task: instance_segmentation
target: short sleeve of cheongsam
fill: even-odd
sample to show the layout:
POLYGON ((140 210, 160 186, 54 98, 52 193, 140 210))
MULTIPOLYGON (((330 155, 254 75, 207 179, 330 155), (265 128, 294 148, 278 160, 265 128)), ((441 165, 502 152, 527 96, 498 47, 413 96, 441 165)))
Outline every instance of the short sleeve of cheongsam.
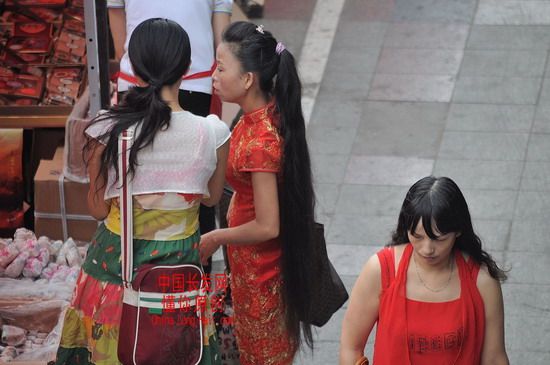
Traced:
POLYGON ((251 140, 243 146, 244 150, 241 156, 242 160, 240 166, 239 171, 246 172, 271 172, 276 173, 280 171, 282 158, 282 141, 276 134, 270 133, 264 133, 251 140))

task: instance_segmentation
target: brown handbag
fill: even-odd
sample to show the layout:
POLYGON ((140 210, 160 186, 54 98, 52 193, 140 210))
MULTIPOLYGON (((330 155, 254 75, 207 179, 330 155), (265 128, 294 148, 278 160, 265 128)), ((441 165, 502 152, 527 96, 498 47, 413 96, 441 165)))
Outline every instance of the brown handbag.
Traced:
POLYGON ((308 313, 309 317, 306 321, 318 327, 321 327, 326 324, 335 312, 346 302, 349 297, 346 289, 341 279, 329 259, 326 248, 326 243, 324 235, 324 226, 319 223, 315 223, 314 237, 316 250, 312 255, 313 265, 313 269, 318 280, 312 284, 314 288, 312 295, 312 305, 308 313))
POLYGON ((362 356, 355 364, 356 365, 369 365, 369 361, 367 357, 366 356, 362 356))

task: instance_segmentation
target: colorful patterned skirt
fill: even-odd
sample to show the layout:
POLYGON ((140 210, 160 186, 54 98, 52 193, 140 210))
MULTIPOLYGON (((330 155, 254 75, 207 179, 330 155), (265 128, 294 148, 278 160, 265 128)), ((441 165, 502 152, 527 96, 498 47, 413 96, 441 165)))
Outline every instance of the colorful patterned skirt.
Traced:
MULTIPOLYGON (((56 365, 90 364, 97 365, 119 365, 117 351, 119 328, 122 308, 123 290, 120 275, 121 268, 120 257, 120 237, 101 225, 96 232, 79 276, 71 304, 66 313, 60 344, 57 354, 56 365)), ((160 241, 134 239, 134 268, 146 263, 159 264, 199 264, 198 243, 201 235, 197 232, 184 240, 160 241)), ((213 321, 208 320, 203 332, 203 341, 204 345, 201 365, 221 364, 213 321)), ((206 316, 212 316, 208 304, 206 316)))

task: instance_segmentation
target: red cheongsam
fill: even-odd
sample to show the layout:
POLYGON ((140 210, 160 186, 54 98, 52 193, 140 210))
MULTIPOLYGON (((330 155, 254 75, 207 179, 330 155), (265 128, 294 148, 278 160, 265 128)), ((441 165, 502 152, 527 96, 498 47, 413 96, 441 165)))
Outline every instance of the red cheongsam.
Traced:
MULTIPOLYGON (((291 364, 297 347, 289 340, 285 324, 284 308, 282 300, 281 244, 278 238, 268 241, 248 245, 234 246, 228 244, 228 255, 231 268, 231 284, 233 299, 237 340, 241 357, 241 365, 291 364)), ((242 225, 255 219, 254 199, 251 176, 253 172, 270 172, 280 175, 283 141, 277 130, 273 103, 242 116, 232 132, 226 177, 235 192, 230 205, 227 218, 230 228, 242 225)))

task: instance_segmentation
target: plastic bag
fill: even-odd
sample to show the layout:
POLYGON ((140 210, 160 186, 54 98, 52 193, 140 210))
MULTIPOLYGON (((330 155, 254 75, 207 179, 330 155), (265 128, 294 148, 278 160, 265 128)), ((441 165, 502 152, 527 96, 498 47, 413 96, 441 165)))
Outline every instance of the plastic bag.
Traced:
POLYGON ((15 232, 14 237, 14 241, 21 240, 25 241, 30 240, 36 240, 36 236, 35 235, 32 231, 25 228, 18 228, 15 232))
POLYGON ((56 354, 60 343, 64 320, 65 314, 67 307, 60 313, 59 319, 54 329, 44 338, 43 337, 43 333, 37 333, 37 339, 43 339, 42 345, 42 346, 36 348, 33 346, 32 350, 24 352, 19 356, 17 358, 18 361, 47 360, 55 360, 56 354))
POLYGON ((14 241, 14 243, 20 252, 27 252, 29 255, 29 257, 34 257, 38 256, 40 248, 36 240, 37 239, 32 239, 22 240, 18 239, 14 241))
POLYGON ((47 249, 49 250, 52 243, 50 239, 49 238, 45 236, 42 236, 38 238, 37 242, 41 249, 47 249))
POLYGON ((58 240, 51 243, 49 248, 51 257, 52 256, 57 256, 63 245, 63 241, 59 240, 58 240))
POLYGON ((51 262, 46 266, 48 267, 44 268, 40 276, 43 279, 50 281, 55 273, 57 272, 59 266, 57 263, 51 262))
POLYGON ((27 260, 23 269, 23 276, 29 278, 34 278, 40 276, 41 273, 44 267, 44 266, 41 261, 37 258, 36 257, 32 257, 27 260))
POLYGON ((11 362, 17 355, 17 351, 15 347, 11 346, 8 346, 4 348, 0 356, 0 362, 11 362))
POLYGON ((43 267, 46 267, 48 264, 50 260, 50 254, 48 249, 46 248, 41 248, 37 257, 37 258, 41 263, 43 267))
POLYGON ((76 266, 80 266, 82 263, 82 259, 79 252, 75 242, 72 238, 69 238, 63 245, 60 250, 57 257, 56 263, 62 265, 67 265, 72 267, 76 266))
POLYGON ((75 247, 71 247, 68 251, 66 255, 66 259, 69 266, 72 267, 80 267, 82 263, 82 258, 80 254, 80 252, 76 246, 75 247))
POLYGON ((29 255, 27 252, 21 252, 15 259, 11 264, 9 264, 4 273, 4 275, 10 278, 16 278, 20 276, 21 275, 27 259, 28 259, 29 255))
POLYGON ((9 346, 18 346, 24 344, 26 340, 26 331, 22 328, 16 326, 8 325, 2 325, 2 334, 1 341, 9 346))
POLYGON ((0 278, 0 301, 6 298, 39 298, 44 300, 55 299, 70 301, 75 284, 65 281, 61 282, 49 282, 45 286, 43 282, 27 281, 8 278, 0 278))
POLYGON ((19 251, 14 244, 11 244, 7 246, 0 250, 0 267, 5 268, 7 268, 9 264, 11 264, 19 254, 19 251))
MULTIPOLYGON (((36 301, 12 306, 0 307, 0 314, 9 325, 14 326, 28 330, 33 330, 41 332, 51 332, 58 322, 60 314, 65 307, 70 303, 64 300, 42 300, 38 297, 36 301)), ((20 344, 24 343, 25 338, 20 344)))
POLYGON ((72 181, 83 183, 89 183, 86 165, 82 153, 82 149, 87 141, 84 131, 90 122, 89 113, 89 106, 90 102, 89 95, 89 89, 86 88, 74 106, 66 122, 65 132, 64 165, 63 173, 66 178, 72 181))

